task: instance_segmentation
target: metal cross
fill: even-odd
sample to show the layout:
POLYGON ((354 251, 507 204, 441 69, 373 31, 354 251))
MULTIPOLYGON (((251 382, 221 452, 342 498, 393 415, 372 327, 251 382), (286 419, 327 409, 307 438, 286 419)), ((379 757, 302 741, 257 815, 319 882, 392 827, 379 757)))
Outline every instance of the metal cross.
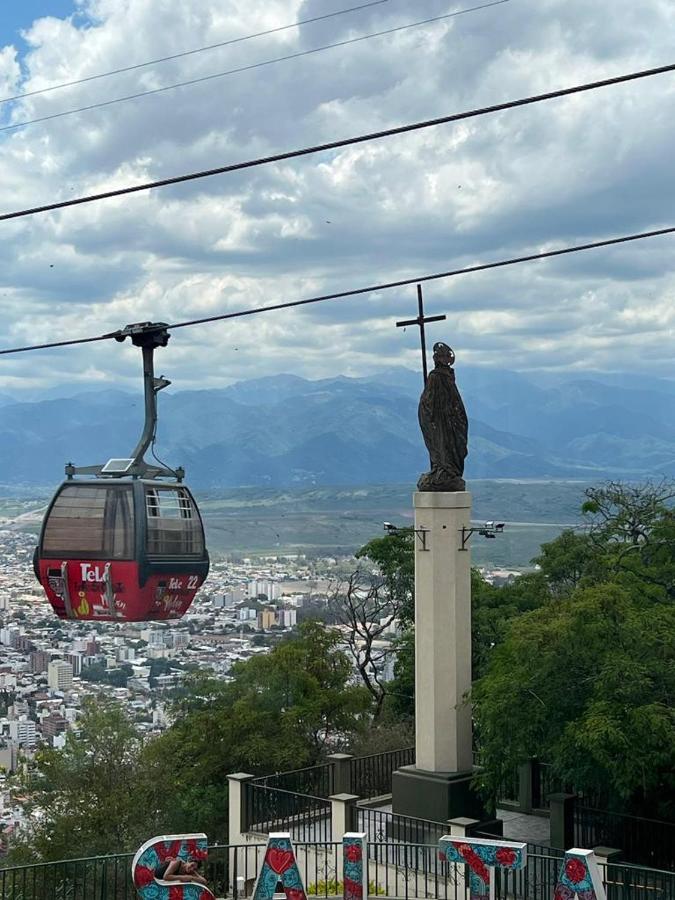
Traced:
POLYGON ((425 318, 423 304, 422 285, 417 284, 418 308, 419 315, 416 319, 401 321, 396 323, 397 327, 402 327, 411 325, 415 325, 420 328, 420 332, 422 359, 424 382, 426 384, 428 374, 427 369, 426 337, 425 330, 425 323, 440 321, 447 319, 446 315, 429 316, 425 318))

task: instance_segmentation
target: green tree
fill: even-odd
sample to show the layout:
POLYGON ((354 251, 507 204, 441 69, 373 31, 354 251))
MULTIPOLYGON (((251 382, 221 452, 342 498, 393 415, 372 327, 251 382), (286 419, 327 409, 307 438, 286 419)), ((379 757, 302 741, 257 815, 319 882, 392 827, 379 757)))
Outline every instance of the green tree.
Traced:
POLYGON ((142 800, 139 796, 140 786, 137 776, 142 741, 120 706, 102 699, 85 703, 77 734, 69 732, 64 750, 46 749, 37 755, 35 771, 29 784, 33 806, 40 810, 32 832, 28 837, 32 857, 46 860, 87 856, 135 849, 141 841, 147 838, 142 800))
POLYGON ((329 752, 345 747, 364 728, 369 699, 364 689, 351 684, 351 666, 345 654, 338 649, 339 635, 315 622, 304 623, 291 638, 279 642, 269 654, 259 655, 232 668, 233 681, 228 683, 200 674, 188 678, 175 707, 176 720, 170 730, 148 745, 143 755, 144 781, 152 795, 147 799, 147 807, 161 811, 161 829, 205 830, 213 839, 226 839, 227 774, 235 770, 261 774, 312 765, 329 752))
POLYGON ((124 664, 117 668, 109 670, 105 666, 98 664, 83 667, 81 674, 82 679, 93 682, 107 684, 117 687, 125 687, 127 683, 128 678, 133 675, 133 667, 127 664, 124 664))
POLYGON ((516 578, 508 584, 498 587, 488 583, 475 568, 472 572, 472 679, 476 680, 485 673, 494 649, 502 643, 513 620, 525 612, 533 610, 550 601, 550 593, 545 576, 540 573, 529 573, 516 578))
POLYGON ((598 547, 588 533, 580 533, 567 528, 554 540, 542 545, 540 554, 531 561, 539 567, 552 595, 556 597, 567 596, 579 586, 584 578, 588 580, 597 569, 598 547))
POLYGON ((399 619, 404 627, 414 623, 414 543, 415 537, 412 527, 396 529, 383 537, 374 538, 357 551, 356 558, 369 560, 376 565, 384 580, 385 587, 392 601, 399 610, 399 619))
POLYGON ((390 713, 394 719, 410 722, 414 721, 415 709, 415 636, 414 626, 405 630, 395 644, 396 658, 394 665, 394 676, 387 693, 387 705, 384 712, 390 713))
POLYGON ((602 795, 610 806, 627 811, 672 816, 675 791, 675 716, 671 705, 675 690, 675 609, 671 606, 639 602, 617 584, 604 584, 582 589, 568 599, 549 604, 512 620, 506 640, 495 650, 486 674, 474 685, 473 704, 485 766, 482 786, 488 796, 492 796, 501 778, 532 755, 550 762, 560 779, 579 790, 602 795))
POLYGON ((637 545, 647 540, 652 529, 669 509, 669 502, 675 498, 675 481, 664 478, 657 482, 649 481, 641 483, 631 483, 609 481, 601 485, 590 487, 585 490, 586 501, 582 504, 582 511, 588 518, 592 535, 595 541, 601 544, 614 543, 637 545))

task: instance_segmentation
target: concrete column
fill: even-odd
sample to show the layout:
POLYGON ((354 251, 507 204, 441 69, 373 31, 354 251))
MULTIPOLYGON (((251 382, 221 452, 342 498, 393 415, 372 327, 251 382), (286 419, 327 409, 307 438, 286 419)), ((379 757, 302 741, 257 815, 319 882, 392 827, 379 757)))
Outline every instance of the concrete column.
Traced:
POLYGON ((246 783, 250 782, 255 776, 245 773, 234 773, 228 775, 229 813, 228 821, 229 827, 229 845, 238 845, 244 843, 243 835, 247 832, 245 801, 246 797, 245 792, 246 783))
POLYGON ((247 863, 248 850, 232 849, 246 843, 245 834, 247 829, 246 814, 246 784, 252 780, 255 776, 245 773, 234 773, 227 776, 228 780, 228 814, 229 872, 230 881, 229 888, 234 898, 243 897, 245 893, 244 879, 236 873, 248 870, 247 863))
POLYGON ((327 756, 327 761, 332 763, 333 773, 333 780, 332 789, 334 794, 351 793, 351 770, 350 761, 353 757, 353 754, 341 753, 334 753, 327 756))
POLYGON ((550 808, 550 843, 553 848, 565 850, 575 847, 574 828, 574 811, 576 796, 572 794, 560 793, 554 793, 549 796, 550 808))
POLYGON ((357 828, 356 802, 360 798, 356 795, 345 793, 337 793, 328 798, 331 802, 332 842, 341 842, 345 834, 351 832, 355 832, 357 828))
POLYGON ((530 759, 518 767, 518 777, 519 781, 518 790, 518 808, 520 812, 531 814, 533 807, 533 786, 534 768, 539 765, 536 760, 530 759))
POLYGON ((471 835, 473 827, 479 824, 479 820, 467 817, 456 817, 448 820, 448 823, 450 831, 450 836, 454 838, 466 837, 471 835))
POLYGON ((416 769, 435 773, 456 773, 472 771, 471 707, 464 703, 464 694, 471 689, 471 592, 469 543, 461 552, 461 529, 470 527, 471 496, 469 492, 417 492, 414 496, 416 538, 415 545, 416 661, 415 666, 416 694, 416 769))

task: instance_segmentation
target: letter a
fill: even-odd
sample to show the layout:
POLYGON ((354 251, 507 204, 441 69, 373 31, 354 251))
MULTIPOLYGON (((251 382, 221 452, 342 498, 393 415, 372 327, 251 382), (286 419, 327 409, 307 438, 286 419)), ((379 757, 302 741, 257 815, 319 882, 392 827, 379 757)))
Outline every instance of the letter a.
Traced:
POLYGON ((307 900, 305 891, 293 848, 290 833, 270 833, 263 863, 256 882, 253 894, 253 900, 271 900, 277 888, 278 883, 281 882, 287 900, 307 900))

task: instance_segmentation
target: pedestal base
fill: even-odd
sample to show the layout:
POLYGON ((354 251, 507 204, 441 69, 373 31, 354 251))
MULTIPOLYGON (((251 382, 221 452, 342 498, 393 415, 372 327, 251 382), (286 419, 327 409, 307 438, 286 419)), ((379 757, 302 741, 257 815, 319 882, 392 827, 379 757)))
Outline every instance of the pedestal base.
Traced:
POLYGON ((490 818, 479 795, 470 787, 474 771, 447 773, 439 773, 420 770, 415 766, 404 766, 392 774, 392 808, 394 813, 439 822, 444 822, 451 818, 464 817, 483 821, 490 818))

